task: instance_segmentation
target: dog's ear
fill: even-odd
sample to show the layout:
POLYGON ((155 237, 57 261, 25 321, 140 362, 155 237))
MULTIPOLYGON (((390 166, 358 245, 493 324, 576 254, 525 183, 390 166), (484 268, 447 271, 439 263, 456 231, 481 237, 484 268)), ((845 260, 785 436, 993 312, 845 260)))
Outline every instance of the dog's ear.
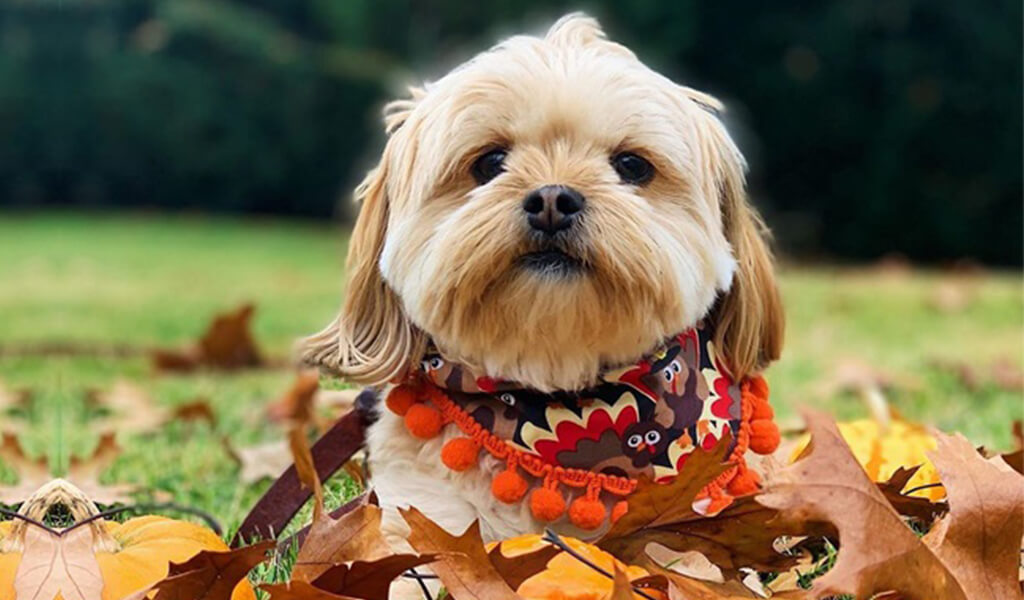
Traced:
POLYGON ((718 110, 720 106, 714 98, 701 94, 701 98, 690 98, 702 108, 705 120, 703 130, 703 149, 719 195, 724 231, 736 261, 736 268, 730 286, 718 303, 712 318, 716 326, 715 345, 726 359, 735 377, 741 378, 761 370, 780 356, 783 344, 785 319, 776 279, 772 253, 767 240, 769 233, 761 217, 748 200, 745 187, 745 161, 719 119, 710 109, 718 110))
MULTIPOLYGON (((355 199, 361 206, 350 240, 346 265, 348 281, 340 314, 327 328, 303 341, 300 346, 301 358, 304 363, 322 366, 354 382, 376 385, 401 377, 409 367, 423 352, 425 338, 405 315, 400 299, 383 278, 379 264, 386 237, 389 217, 388 178, 389 160, 398 142, 393 135, 388 142, 380 162, 365 178, 355 190, 355 199)), ((411 111, 418 93, 413 89, 413 100, 390 103, 385 109, 385 121, 389 135, 401 127, 411 111)))

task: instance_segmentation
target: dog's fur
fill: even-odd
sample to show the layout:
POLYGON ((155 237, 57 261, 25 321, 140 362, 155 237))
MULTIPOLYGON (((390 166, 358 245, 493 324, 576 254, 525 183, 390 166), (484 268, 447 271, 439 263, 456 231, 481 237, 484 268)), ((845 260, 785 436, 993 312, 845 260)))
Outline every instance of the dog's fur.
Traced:
MULTIPOLYGON (((429 339, 449 358, 540 390, 577 389, 593 382, 600 367, 633 362, 664 339, 707 317, 716 324, 715 342, 739 377, 757 371, 780 355, 783 319, 763 224, 744 196, 744 160, 716 115, 721 107, 713 97, 674 83, 645 66, 627 48, 607 40, 594 19, 571 14, 556 23, 544 37, 513 37, 386 109, 389 138, 379 164, 356 190, 362 206, 352 237, 348 260, 349 281, 341 314, 327 329, 306 341, 304 357, 358 383, 378 385, 397 380, 417 365, 429 339), (586 266, 570 275, 524 270, 519 258, 538 247, 522 214, 525 195, 546 184, 567 184, 585 195, 586 205, 574 234, 559 246, 586 266), (622 150, 637 153, 655 166, 655 177, 644 186, 622 184, 609 159, 622 150), (482 186, 471 175, 471 166, 482 153, 497 146, 508 150, 504 173, 482 186)), ((453 431, 425 443, 408 435, 399 418, 384 411, 367 438, 372 480, 392 527, 401 530, 392 508, 412 504, 455 533, 479 517, 485 537, 493 539, 541 530, 525 503, 509 506, 498 502, 490 492, 491 477, 502 465, 486 457, 480 468, 457 474, 440 465, 440 448, 453 431)))

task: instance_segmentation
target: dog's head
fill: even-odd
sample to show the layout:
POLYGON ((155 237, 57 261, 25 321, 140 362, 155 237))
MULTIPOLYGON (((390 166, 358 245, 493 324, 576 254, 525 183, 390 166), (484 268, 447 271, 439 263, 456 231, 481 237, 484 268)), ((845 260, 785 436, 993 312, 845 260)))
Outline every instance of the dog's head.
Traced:
POLYGON ((429 337, 444 354, 496 376, 519 381, 542 390, 576 388, 589 383, 602 365, 633 361, 665 338, 709 316, 717 323, 716 343, 739 376, 757 369, 779 356, 782 333, 782 316, 769 251, 762 237, 763 225, 744 195, 744 160, 715 114, 721 107, 712 97, 676 84, 646 67, 627 48, 606 40, 596 21, 574 14, 557 22, 543 38, 513 37, 386 109, 389 138, 380 163, 356 190, 362 207, 349 245, 347 298, 336 322, 306 342, 305 357, 360 382, 377 383, 399 376, 420 358, 429 337))

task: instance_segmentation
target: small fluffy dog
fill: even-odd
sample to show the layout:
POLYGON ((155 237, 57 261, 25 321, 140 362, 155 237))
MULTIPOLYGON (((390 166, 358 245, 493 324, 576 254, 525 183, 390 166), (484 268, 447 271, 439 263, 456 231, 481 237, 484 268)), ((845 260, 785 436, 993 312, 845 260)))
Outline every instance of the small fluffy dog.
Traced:
MULTIPOLYGON (((417 380, 447 364, 441 379, 456 400, 440 402, 440 431, 434 409, 423 409, 423 426, 410 434, 408 402, 398 396, 395 411, 383 410, 367 435, 371 480, 385 511, 386 531, 400 538, 406 527, 393 509, 411 504, 454 533, 479 518, 486 540, 540 531, 550 522, 571 534, 593 537, 602 529, 589 511, 572 509, 571 501, 587 491, 550 485, 549 503, 531 510, 522 481, 554 481, 555 471, 491 448, 485 437, 499 434, 494 409, 471 415, 481 427, 459 430, 475 392, 512 406, 523 389, 541 400, 519 397, 520 406, 544 409, 563 400, 583 420, 597 403, 620 424, 615 399, 622 390, 652 389, 624 371, 608 376, 609 367, 640 364, 646 373, 691 376, 716 366, 737 382, 759 371, 780 354, 783 318, 763 225, 744 195, 744 159, 716 115, 721 106, 713 97, 673 82, 642 64, 630 50, 606 39, 596 20, 575 13, 560 20, 542 38, 517 35, 386 108, 387 143, 379 164, 355 191, 362 206, 351 240, 348 261, 349 281, 340 315, 328 328, 305 341, 304 358, 354 382, 381 387, 417 380), (705 324, 713 361, 672 362, 661 348, 666 339, 705 324), (616 397, 604 402, 580 399, 579 392, 600 383, 611 385, 616 397), (444 455, 449 441, 472 434, 460 452, 444 455), (516 382, 515 392, 501 394, 502 382, 516 382), (501 487, 495 477, 513 472, 501 487), (572 519, 561 517, 568 501, 572 519)), ((634 434, 618 429, 626 458, 607 456, 601 481, 588 488, 594 500, 632 469, 645 469, 672 446, 681 448, 724 426, 704 405, 709 392, 702 381, 691 386, 690 417, 637 400, 629 418, 648 410, 656 422, 634 434), (674 430, 676 442, 661 439, 674 430)), ((695 356, 695 337, 679 341, 678 356, 695 356)), ((521 443, 522 427, 505 438, 521 443)))

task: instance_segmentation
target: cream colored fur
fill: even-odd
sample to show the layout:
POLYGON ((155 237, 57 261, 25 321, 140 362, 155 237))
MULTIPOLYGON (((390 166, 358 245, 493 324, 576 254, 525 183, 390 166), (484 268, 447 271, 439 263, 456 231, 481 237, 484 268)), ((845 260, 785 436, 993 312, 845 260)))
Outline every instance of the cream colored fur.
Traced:
MULTIPOLYGON (((576 14, 560 19, 543 37, 516 36, 387 107, 389 139, 379 164, 355 192, 362 205, 350 245, 346 299, 337 320, 305 343, 304 358, 357 382, 376 385, 399 379, 419 362, 429 338, 447 358, 465 363, 494 376, 518 381, 541 390, 576 389, 593 382, 601 366, 633 362, 660 341, 708 316, 717 322, 716 346, 723 349, 738 377, 759 370, 780 354, 783 320, 763 225, 744 194, 744 160, 715 113, 722 108, 713 97, 675 83, 646 67, 626 48, 607 40, 595 20, 576 14), (577 231, 566 248, 589 269, 569 278, 523 270, 518 258, 535 248, 520 205, 529 192, 549 183, 572 186, 587 198, 577 231), (655 178, 643 186, 624 184, 611 165, 611 156, 624 151, 636 153, 655 165, 655 178), (497 147, 508 149, 505 172, 482 186, 469 173, 480 154, 497 147)), ((524 504, 505 506, 491 496, 490 480, 498 465, 487 459, 480 468, 459 474, 440 465, 441 438, 424 443, 409 436, 398 418, 385 411, 370 432, 368 446, 373 484, 386 510, 386 526, 398 541, 404 529, 393 508, 412 504, 455 533, 479 518, 487 540, 541 530, 524 504)))

